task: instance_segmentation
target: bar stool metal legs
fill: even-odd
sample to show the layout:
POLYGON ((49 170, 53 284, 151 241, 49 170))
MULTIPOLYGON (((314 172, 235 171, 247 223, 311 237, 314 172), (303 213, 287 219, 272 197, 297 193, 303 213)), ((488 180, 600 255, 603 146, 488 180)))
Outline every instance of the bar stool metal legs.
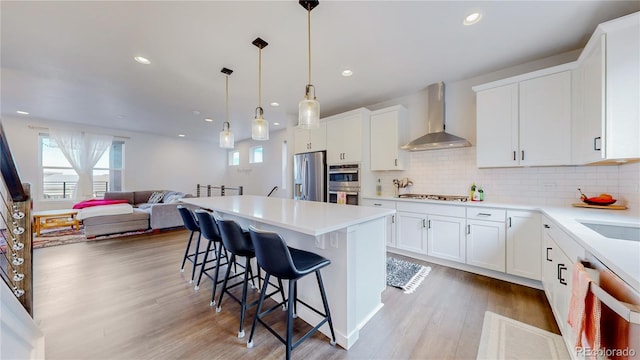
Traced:
POLYGON ((293 248, 289 248, 279 234, 250 227, 249 229, 258 263, 266 272, 265 281, 258 302, 258 308, 252 324, 252 328, 247 347, 252 349, 255 330, 258 322, 266 328, 279 340, 286 346, 286 360, 290 359, 292 351, 304 341, 314 334, 318 329, 328 322, 331 335, 331 344, 335 345, 336 339, 327 298, 320 270, 331 263, 328 259, 314 253, 293 248), (323 311, 318 310, 297 297, 297 281, 315 271, 318 287, 323 303, 323 311), (295 342, 293 338, 293 323, 296 313, 298 302, 322 317, 320 322, 295 342), (282 279, 288 280, 288 298, 263 312, 263 307, 269 280, 271 276, 277 277, 280 283, 282 279), (287 315, 286 334, 284 338, 262 320, 262 319, 282 304, 286 304, 287 315))

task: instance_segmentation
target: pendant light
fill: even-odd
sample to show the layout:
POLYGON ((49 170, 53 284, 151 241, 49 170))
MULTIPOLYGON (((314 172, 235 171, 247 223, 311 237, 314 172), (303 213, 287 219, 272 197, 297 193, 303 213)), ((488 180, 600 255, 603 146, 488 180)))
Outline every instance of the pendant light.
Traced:
POLYGON ((223 125, 222 130, 219 135, 219 142, 220 148, 225 148, 230 149, 234 148, 234 134, 230 131, 229 112, 229 77, 232 73, 234 71, 225 67, 220 71, 226 75, 226 119, 223 125))
POLYGON ((319 128, 320 114, 320 105, 315 95, 315 88, 311 83, 311 40, 310 17, 311 12, 319 3, 319 1, 306 1, 300 0, 299 4, 307 10, 308 14, 308 83, 305 88, 305 94, 303 99, 299 103, 299 119, 298 126, 305 129, 315 129, 319 128), (310 93, 313 88, 313 95, 310 93))
POLYGON ((261 106, 261 55, 262 49, 268 45, 268 43, 262 39, 258 37, 251 43, 259 48, 258 85, 258 107, 256 108, 255 117, 252 122, 252 140, 269 140, 269 122, 263 118, 263 110, 261 106))

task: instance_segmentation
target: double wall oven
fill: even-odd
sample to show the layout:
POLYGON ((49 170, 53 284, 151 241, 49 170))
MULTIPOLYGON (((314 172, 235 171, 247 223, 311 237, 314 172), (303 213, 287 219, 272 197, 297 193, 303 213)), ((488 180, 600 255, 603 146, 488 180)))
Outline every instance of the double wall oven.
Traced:
POLYGON ((352 205, 358 205, 360 197, 360 164, 342 164, 340 165, 330 165, 328 173, 328 202, 333 203, 344 203, 352 205))

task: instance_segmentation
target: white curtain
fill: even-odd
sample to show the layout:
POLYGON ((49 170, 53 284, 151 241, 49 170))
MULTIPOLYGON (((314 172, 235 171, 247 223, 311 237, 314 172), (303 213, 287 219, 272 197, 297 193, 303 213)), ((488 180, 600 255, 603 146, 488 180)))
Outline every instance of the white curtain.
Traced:
POLYGON ((64 156, 69 162, 78 175, 79 179, 75 189, 71 198, 78 200, 85 200, 93 197, 93 168, 104 153, 111 145, 113 140, 113 136, 70 131, 64 130, 50 129, 49 135, 58 145, 64 156))

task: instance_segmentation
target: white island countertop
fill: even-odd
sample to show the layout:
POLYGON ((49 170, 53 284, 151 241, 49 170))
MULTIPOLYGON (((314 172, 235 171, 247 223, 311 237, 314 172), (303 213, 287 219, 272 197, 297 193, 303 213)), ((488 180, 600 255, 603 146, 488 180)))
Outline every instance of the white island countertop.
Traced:
POLYGON ((285 228, 308 235, 317 236, 371 220, 394 214, 395 210, 377 208, 299 200, 259 196, 243 195, 241 196, 205 197, 193 198, 183 198, 182 202, 229 214, 233 214, 264 223, 285 228))

